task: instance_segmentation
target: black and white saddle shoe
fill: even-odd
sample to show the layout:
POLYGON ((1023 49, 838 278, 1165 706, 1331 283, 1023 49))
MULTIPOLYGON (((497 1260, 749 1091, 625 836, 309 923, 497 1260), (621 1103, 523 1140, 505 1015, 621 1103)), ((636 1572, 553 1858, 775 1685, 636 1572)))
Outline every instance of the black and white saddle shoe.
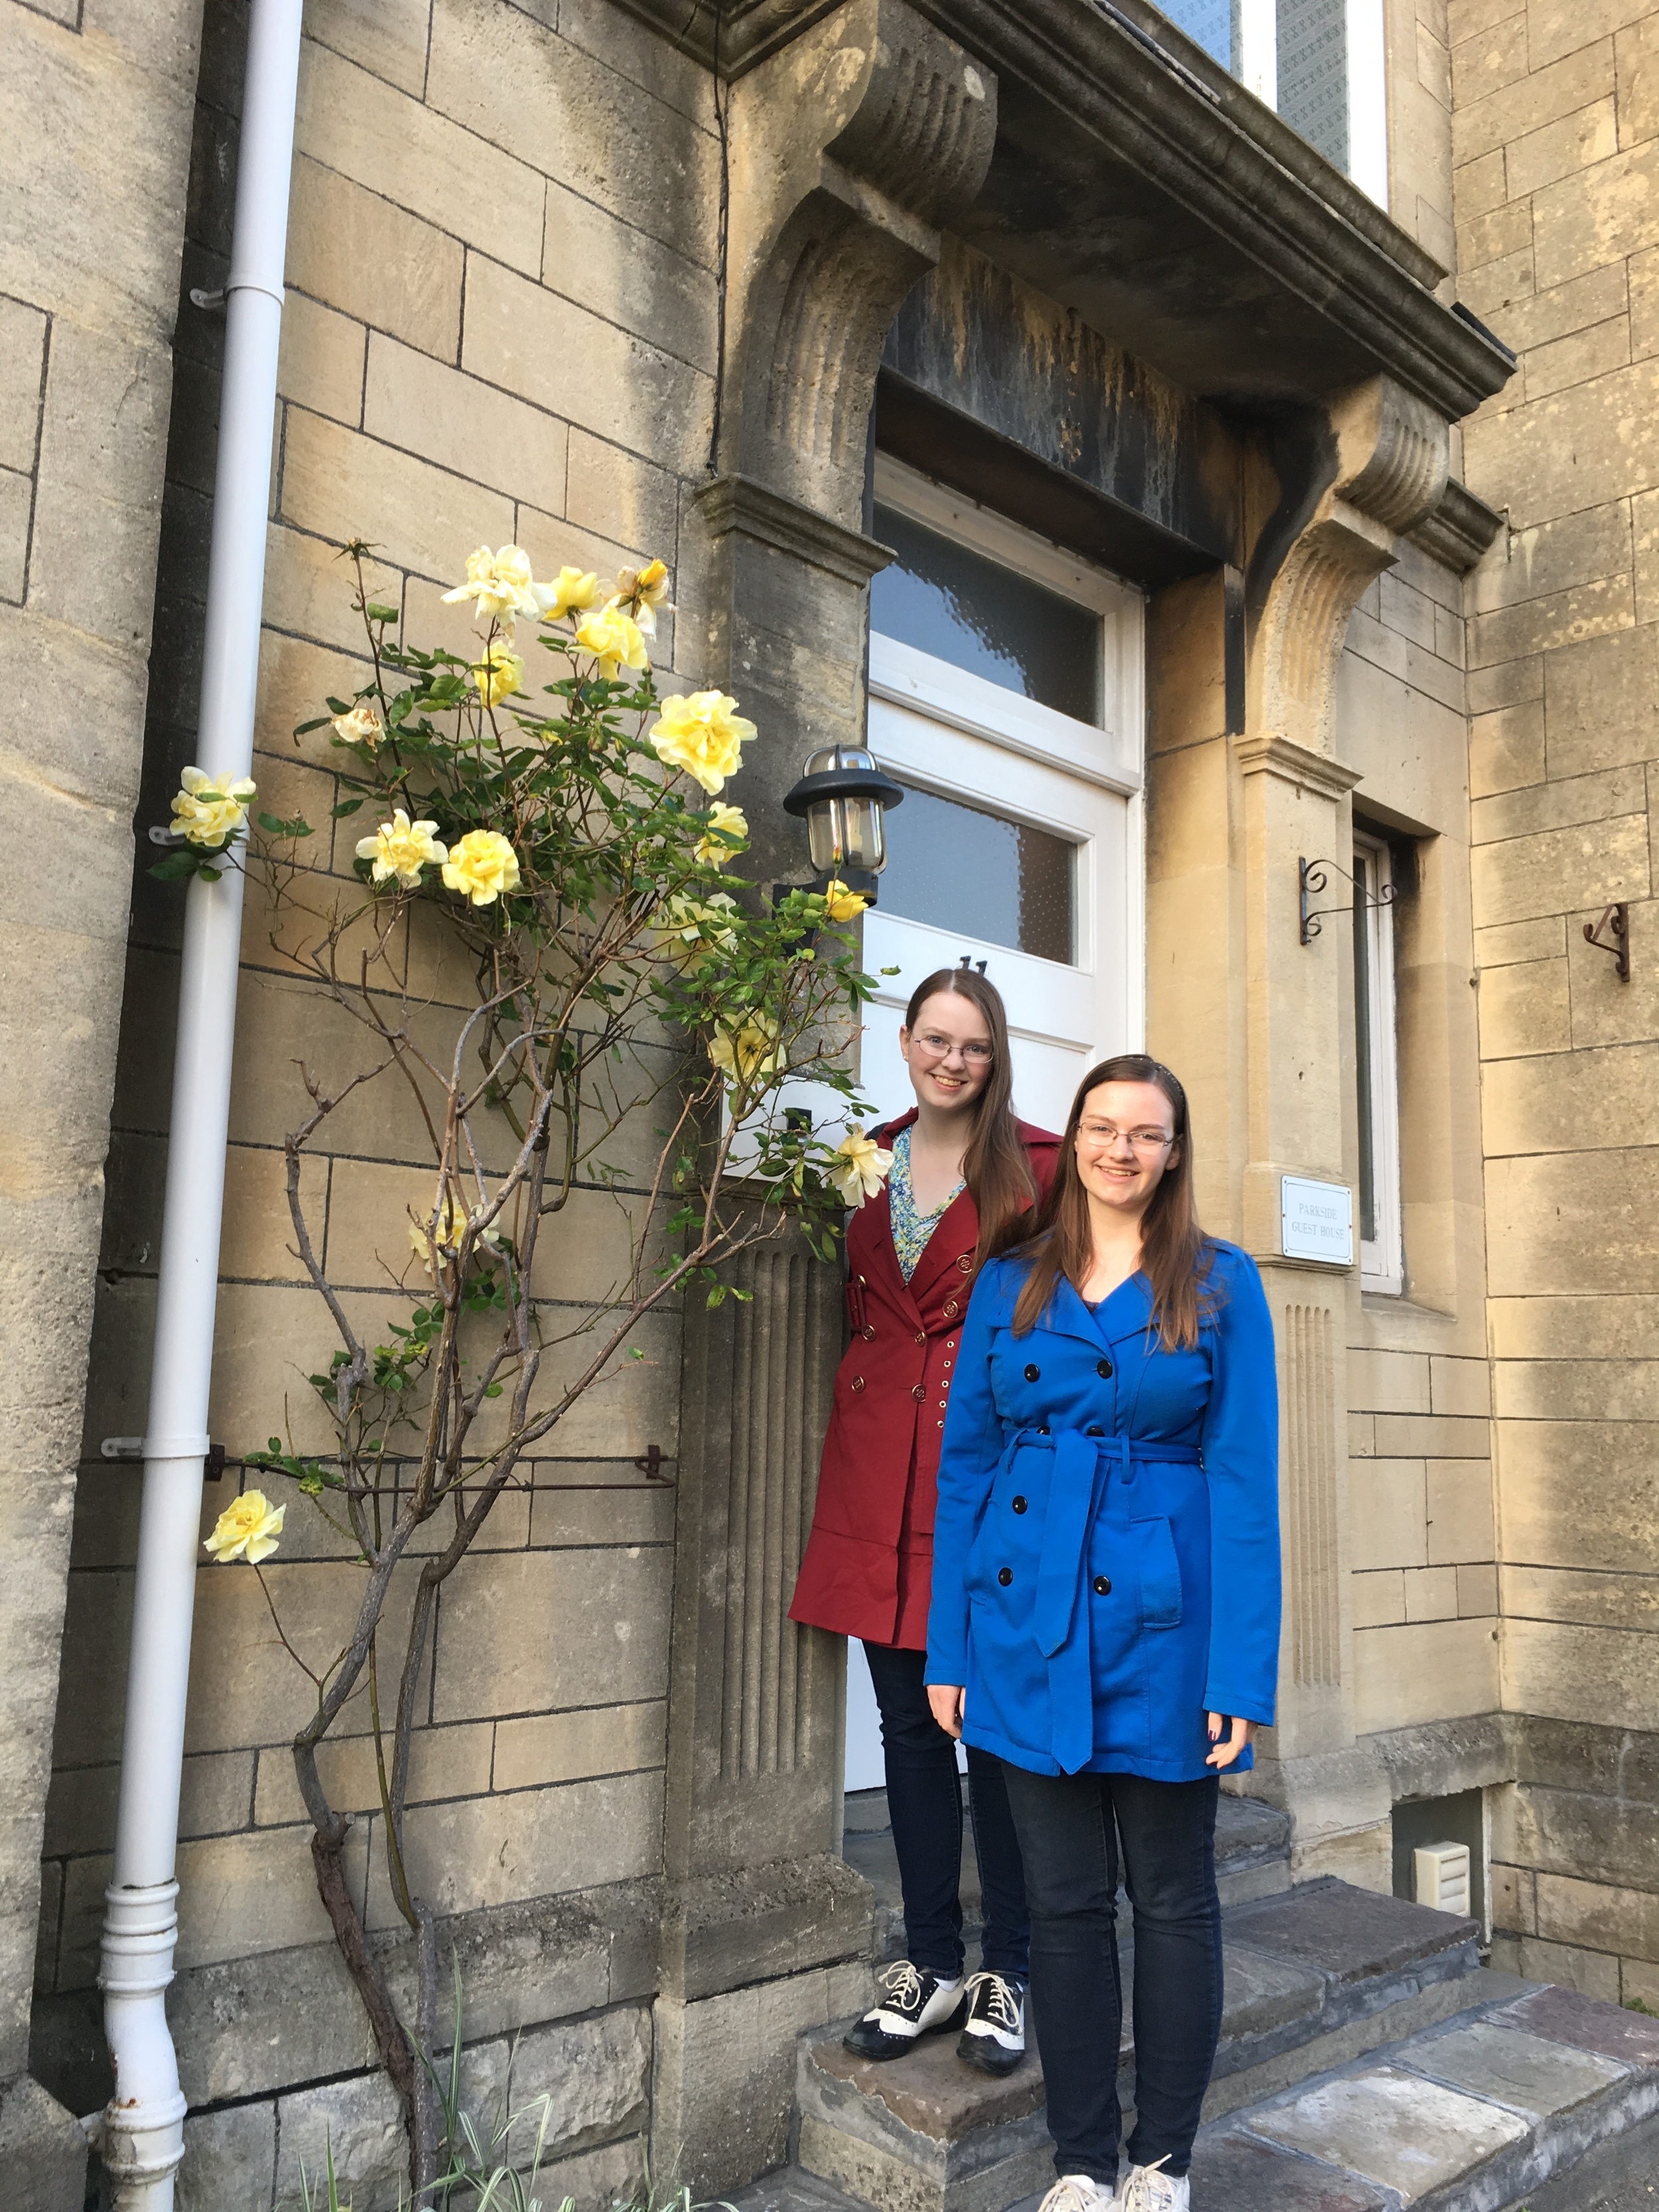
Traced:
POLYGON ((845 2047, 865 2058, 883 2060, 896 2057, 912 2049, 921 2036, 957 2026, 963 2013, 963 1985, 960 1976, 946 1980, 906 1960, 887 1966, 878 1978, 884 1994, 877 2006, 860 2019, 843 2039, 845 2047))
POLYGON ((971 1976, 967 1984, 968 2008, 963 2033, 957 2045, 957 2056, 976 2069, 995 2075, 1007 2075, 1018 2066, 1025 2055, 1024 1992, 1020 1984, 997 1972, 988 1971, 971 1976))

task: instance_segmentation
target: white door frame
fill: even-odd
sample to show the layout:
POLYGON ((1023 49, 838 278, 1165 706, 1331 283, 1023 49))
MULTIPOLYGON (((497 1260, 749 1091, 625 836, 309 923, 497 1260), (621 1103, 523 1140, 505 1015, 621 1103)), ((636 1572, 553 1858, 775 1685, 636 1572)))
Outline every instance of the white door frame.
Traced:
MULTIPOLYGON (((978 739, 1115 793, 1127 799, 1123 913, 1110 918, 1100 912, 1100 885, 1079 883, 1076 890, 1080 950, 1086 945, 1091 962, 1111 920, 1121 928, 1125 963, 1125 1033, 1127 1049, 1144 1045, 1146 1018, 1146 952, 1144 598, 1141 593, 1053 543, 878 452, 874 481, 875 500, 1099 613, 1103 621, 1100 724, 1086 724, 872 630, 868 686, 871 700, 907 708, 978 739)), ((911 781, 934 784, 943 795, 962 797, 962 787, 896 763, 911 781)), ((1029 817, 1040 827, 1060 827, 1037 809, 1029 817)))

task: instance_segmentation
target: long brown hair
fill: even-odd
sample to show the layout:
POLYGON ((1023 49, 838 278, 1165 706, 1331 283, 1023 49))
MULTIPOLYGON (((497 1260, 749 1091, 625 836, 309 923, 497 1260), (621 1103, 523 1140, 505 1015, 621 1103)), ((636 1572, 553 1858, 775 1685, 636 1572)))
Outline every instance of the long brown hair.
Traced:
POLYGON ((1088 1197, 1077 1165, 1076 1139, 1088 1097, 1101 1085, 1118 1082, 1151 1083, 1164 1094, 1172 1109, 1176 1154, 1152 1194, 1143 1218, 1140 1267, 1153 1289, 1152 1323, 1165 1350, 1191 1349, 1198 1343, 1200 1326, 1214 1309, 1209 1282, 1215 1248, 1199 1225, 1194 1201, 1192 1139, 1185 1090, 1170 1068, 1143 1054, 1120 1054, 1098 1064, 1085 1075, 1075 1096, 1063 1135, 1056 1176, 1036 1222, 1024 1234, 1009 1237, 1004 1249, 1018 1246, 1030 1254, 1030 1271, 1015 1304, 1014 1334, 1027 1334, 1047 1311, 1062 1274, 1080 1290, 1093 1265, 1093 1243, 1088 1197))
POLYGON ((963 1160, 963 1178, 980 1220, 975 1267, 1008 1242, 1021 1216, 1030 1209, 1036 1195, 1036 1185, 1011 1104, 1012 1079, 1006 1011, 1000 992, 986 977, 972 969, 961 967, 938 970, 920 983, 908 1002, 903 1026, 913 1035, 923 1007, 931 996, 953 994, 969 1000, 980 1012, 990 1034, 994 1057, 989 1077, 975 1105, 973 1126, 963 1160))

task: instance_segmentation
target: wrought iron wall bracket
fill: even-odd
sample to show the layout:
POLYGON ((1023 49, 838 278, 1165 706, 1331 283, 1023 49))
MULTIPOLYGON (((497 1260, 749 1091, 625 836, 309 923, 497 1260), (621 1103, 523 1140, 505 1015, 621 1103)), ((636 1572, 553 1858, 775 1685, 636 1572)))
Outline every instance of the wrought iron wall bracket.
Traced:
POLYGON ((1596 924, 1585 923, 1582 926, 1584 940, 1613 955, 1617 977, 1622 983, 1631 981, 1631 973, 1627 902, 1620 902, 1608 905, 1596 924), (1610 931, 1612 942, 1602 933, 1610 931))
MULTIPOLYGON (((1305 946, 1322 933, 1321 917, 1326 915, 1352 912, 1352 902, 1322 909, 1310 907, 1310 898, 1323 893, 1329 884, 1326 871, 1332 869, 1358 888, 1356 878, 1332 860, 1300 858, 1298 862, 1299 876, 1300 943, 1305 946)), ((1393 905, 1396 890, 1391 883, 1374 899, 1365 896, 1363 901, 1367 910, 1376 910, 1393 905)))

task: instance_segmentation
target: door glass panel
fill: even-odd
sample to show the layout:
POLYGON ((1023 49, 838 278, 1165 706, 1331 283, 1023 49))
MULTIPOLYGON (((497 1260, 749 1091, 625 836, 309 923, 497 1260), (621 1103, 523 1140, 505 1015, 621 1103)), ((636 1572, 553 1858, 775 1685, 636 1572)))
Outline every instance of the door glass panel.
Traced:
POLYGON ((1099 724, 1103 618, 985 556, 945 538, 887 507, 876 506, 874 535, 898 556, 872 580, 871 622, 876 631, 1085 723, 1099 724))
POLYGON ((1074 846, 1064 838, 907 784, 905 800, 886 814, 889 862, 880 879, 880 908, 932 927, 1068 964, 1074 960, 1074 846))

